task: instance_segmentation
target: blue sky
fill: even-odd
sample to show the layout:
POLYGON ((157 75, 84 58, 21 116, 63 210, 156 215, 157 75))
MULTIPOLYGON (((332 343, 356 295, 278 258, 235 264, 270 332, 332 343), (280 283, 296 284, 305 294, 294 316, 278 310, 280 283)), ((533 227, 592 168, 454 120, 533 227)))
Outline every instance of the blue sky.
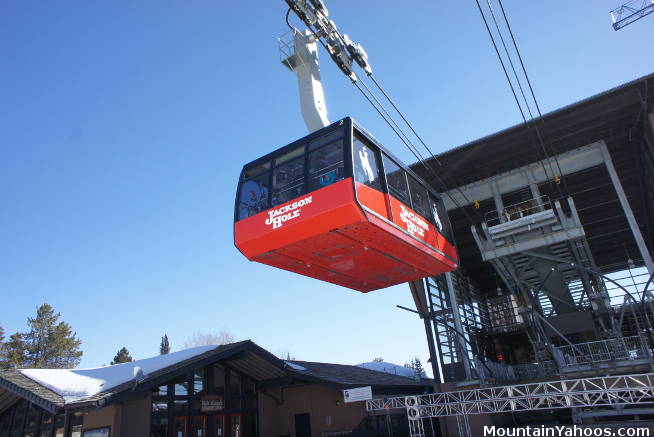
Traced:
MULTIPOLYGON (((242 165, 307 133, 300 114, 296 78, 279 64, 276 37, 286 31, 284 2, 191 1, 95 1, 41 2, 26 0, 0 4, 0 195, 0 323, 9 334, 25 329, 25 321, 43 301, 52 304, 83 340, 83 367, 108 363, 119 348, 125 345, 137 359, 157 354, 161 335, 168 333, 174 351, 194 332, 229 330, 238 339, 250 338, 273 352, 285 350, 303 360, 357 363, 379 356, 401 364, 415 356, 428 357, 422 323, 412 314, 395 308, 396 304, 412 306, 406 285, 363 294, 246 261, 233 246, 232 221, 236 182, 242 165)), ((365 47, 377 77, 435 151, 442 151, 519 123, 520 118, 474 2, 331 1, 326 2, 339 28, 365 47)), ((647 55, 654 19, 649 17, 614 33, 607 12, 618 4, 603 0, 532 2, 504 1, 542 109, 548 112, 654 71, 654 57, 647 55)), ((352 115, 408 164, 414 160, 321 50, 323 82, 331 121, 352 115)))

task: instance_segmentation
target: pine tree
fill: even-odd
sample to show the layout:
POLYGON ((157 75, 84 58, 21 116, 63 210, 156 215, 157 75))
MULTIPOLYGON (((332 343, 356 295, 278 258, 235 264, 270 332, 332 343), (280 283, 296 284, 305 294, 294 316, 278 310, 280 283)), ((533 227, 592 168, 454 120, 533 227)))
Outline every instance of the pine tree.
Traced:
POLYGON ((373 359, 373 362, 382 362, 384 361, 383 358, 379 357, 377 357, 373 359))
POLYGON ((166 333, 164 335, 161 340, 160 347, 160 355, 162 355, 170 353, 170 347, 169 340, 166 333))
POLYGON ((132 362, 133 360, 129 353, 128 349, 126 347, 122 347, 117 353, 114 358, 112 362, 110 364, 112 365, 129 362, 132 362))
POLYGON ((426 377, 426 372, 425 374, 424 368, 419 357, 415 356, 409 363, 405 363, 404 366, 405 367, 413 369, 416 378, 426 377))
MULTIPOLYGON (((30 331, 21 335, 24 342, 24 367, 33 368, 72 368, 79 364, 83 352, 79 349, 81 342, 68 324, 64 322, 58 322, 61 313, 55 313, 53 307, 45 303, 39 307, 35 318, 28 318, 28 324, 30 331)), ((18 353, 20 349, 12 351, 18 353)))
POLYGON ((0 367, 5 368, 24 368, 26 360, 26 345, 23 338, 23 334, 17 333, 11 335, 9 341, 3 344, 4 348, 4 356, 2 362, 0 363, 0 367))

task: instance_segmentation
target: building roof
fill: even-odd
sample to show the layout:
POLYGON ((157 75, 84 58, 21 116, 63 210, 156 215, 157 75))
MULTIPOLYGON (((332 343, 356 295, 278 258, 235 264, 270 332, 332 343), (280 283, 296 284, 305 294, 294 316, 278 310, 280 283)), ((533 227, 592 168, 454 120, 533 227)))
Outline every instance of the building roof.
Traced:
POLYGON ((426 386, 425 378, 420 380, 400 375, 391 374, 386 372, 368 369, 357 366, 327 363, 300 361, 292 361, 291 371, 302 376, 307 376, 343 388, 368 385, 373 386, 385 387, 400 386, 405 387, 426 386))
POLYGON ((24 398, 50 412, 55 412, 63 408, 100 407, 109 403, 134 396, 134 392, 142 393, 176 378, 185 376, 191 371, 216 362, 221 362, 259 382, 266 382, 269 386, 290 385, 296 383, 316 383, 341 388, 370 385, 385 388, 424 387, 427 383, 410 378, 347 365, 298 361, 284 361, 249 340, 218 346, 204 346, 121 364, 87 369, 29 369, 0 371, 0 412, 7 408, 18 398, 24 398))
MULTIPOLYGON (((416 163, 411 167, 427 182, 441 192, 455 192, 459 188, 541 161, 547 156, 557 156, 600 141, 605 143, 650 253, 654 252, 654 204, 650 194, 654 189, 654 139, 652 132, 654 105, 654 73, 645 76, 548 113, 534 120, 544 141, 545 153, 532 124, 519 124, 439 154, 430 164, 438 174, 438 178, 416 163)), ((625 261, 630 257, 640 266, 640 254, 605 167, 599 165, 575 173, 564 175, 558 187, 573 198, 596 264, 601 271, 610 272, 626 268, 625 261)), ((482 289, 494 290, 497 286, 496 277, 490 264, 482 262, 481 255, 470 230, 472 219, 477 226, 483 221, 485 213, 495 209, 493 199, 468 199, 480 201, 480 210, 470 205, 449 211, 461 265, 482 289)), ((553 182, 539 185, 541 193, 555 199, 561 197, 553 182)))

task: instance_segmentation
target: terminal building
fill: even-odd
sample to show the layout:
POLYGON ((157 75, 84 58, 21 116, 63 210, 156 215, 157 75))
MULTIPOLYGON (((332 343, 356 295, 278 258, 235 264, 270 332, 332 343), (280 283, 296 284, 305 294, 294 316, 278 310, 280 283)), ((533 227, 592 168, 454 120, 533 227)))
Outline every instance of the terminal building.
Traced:
POLYGON ((374 397, 422 394, 431 390, 432 381, 386 373, 350 365, 281 360, 249 340, 228 345, 199 347, 123 364, 89 369, 37 369, 0 371, 0 437, 176 437, 335 436, 354 431, 373 432, 383 426, 398 431, 407 428, 406 414, 367 415, 364 402, 345 402, 342 390, 370 386, 374 397))
POLYGON ((432 398, 430 407, 418 408, 422 418, 449 417, 456 421, 447 435, 478 435, 480 423, 553 424, 654 423, 654 389, 653 385, 654 262, 654 75, 651 74, 553 112, 442 153, 426 163, 438 172, 437 178, 422 165, 413 165, 414 170, 440 192, 450 216, 461 267, 454 272, 426 279, 414 297, 430 343, 433 373, 445 383, 435 391, 452 391, 447 407, 432 398), (562 383, 558 388, 590 386, 563 398, 547 398, 547 391, 562 383), (636 396, 624 398, 618 389, 632 384, 640 386, 636 396), (531 403, 536 398, 547 399, 545 405, 531 403), (478 400, 465 402, 465 395, 478 400))

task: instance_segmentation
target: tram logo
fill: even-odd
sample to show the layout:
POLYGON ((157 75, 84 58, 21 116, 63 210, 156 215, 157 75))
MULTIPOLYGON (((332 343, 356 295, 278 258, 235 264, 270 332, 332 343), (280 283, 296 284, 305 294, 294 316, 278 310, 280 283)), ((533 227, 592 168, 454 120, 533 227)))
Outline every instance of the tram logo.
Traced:
POLYGON ((286 222, 300 216, 301 210, 300 208, 311 203, 312 203, 312 196, 308 196, 305 198, 300 200, 268 212, 269 216, 265 221, 266 225, 272 225, 272 229, 280 228, 286 222))
POLYGON ((425 231, 430 229, 428 223, 418 216, 413 212, 407 209, 404 205, 400 204, 401 211, 400 215, 400 219, 406 224, 407 230, 410 234, 415 236, 424 237, 425 235, 425 231))

